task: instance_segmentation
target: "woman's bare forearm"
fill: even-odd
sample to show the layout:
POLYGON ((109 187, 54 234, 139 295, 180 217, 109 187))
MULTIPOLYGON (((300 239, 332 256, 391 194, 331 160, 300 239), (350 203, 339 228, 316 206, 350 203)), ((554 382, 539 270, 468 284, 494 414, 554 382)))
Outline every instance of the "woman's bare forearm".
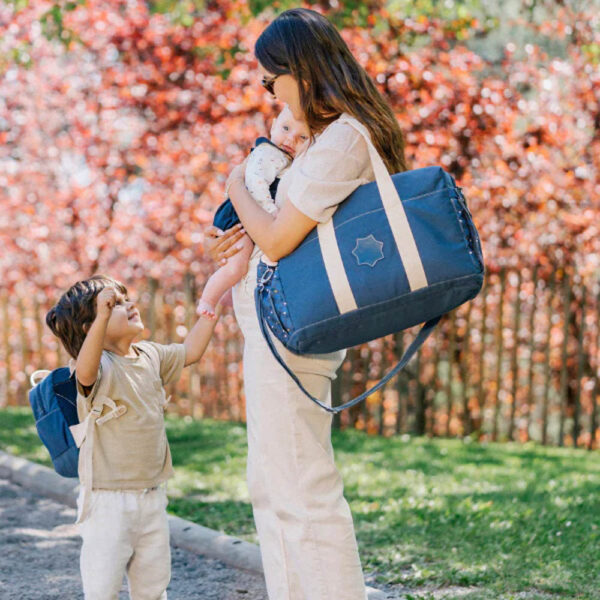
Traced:
POLYGON ((244 181, 240 178, 234 178, 228 188, 229 197, 246 231, 267 258, 276 261, 292 252, 318 223, 300 211, 289 201, 285 201, 276 214, 272 215, 260 207, 252 197, 246 188, 244 181))
POLYGON ((266 256, 270 256, 276 243, 273 225, 276 219, 276 215, 272 215, 259 206, 248 191, 243 180, 239 178, 233 181, 229 187, 229 197, 246 231, 254 242, 266 256))

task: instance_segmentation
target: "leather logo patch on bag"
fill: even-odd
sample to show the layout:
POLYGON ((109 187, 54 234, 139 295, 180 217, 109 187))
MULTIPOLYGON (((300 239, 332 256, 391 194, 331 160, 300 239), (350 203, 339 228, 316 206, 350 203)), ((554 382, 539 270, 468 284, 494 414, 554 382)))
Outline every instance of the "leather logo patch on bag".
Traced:
POLYGON ((364 238, 357 238, 355 248, 351 251, 357 260, 358 265, 366 265, 373 267, 378 261, 383 259, 384 255, 382 250, 383 246, 383 242, 376 240, 372 234, 364 238))

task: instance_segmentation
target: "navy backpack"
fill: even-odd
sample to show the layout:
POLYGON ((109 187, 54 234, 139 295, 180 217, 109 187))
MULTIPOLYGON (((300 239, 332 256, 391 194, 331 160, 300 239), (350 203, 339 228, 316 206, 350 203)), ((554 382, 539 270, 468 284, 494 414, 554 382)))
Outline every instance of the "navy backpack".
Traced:
POLYGON ((65 477, 78 477, 78 464, 79 450, 68 427, 79 423, 76 400, 77 394, 74 371, 72 376, 69 367, 62 367, 51 371, 36 371, 32 374, 30 379, 33 386, 29 393, 29 400, 34 416, 39 437, 48 450, 56 472, 65 477), (35 382, 41 375, 45 377, 38 383, 35 382))

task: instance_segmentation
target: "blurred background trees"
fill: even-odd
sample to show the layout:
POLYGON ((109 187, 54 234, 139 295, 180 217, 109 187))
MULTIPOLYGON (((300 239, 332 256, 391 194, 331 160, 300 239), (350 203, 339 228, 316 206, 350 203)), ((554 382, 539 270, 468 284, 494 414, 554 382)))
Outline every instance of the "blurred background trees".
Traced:
MULTIPOLYGON (((485 294, 443 321, 436 338, 411 365, 386 409, 384 396, 372 398, 368 408, 344 417, 346 423, 381 432, 407 431, 548 439, 561 443, 566 435, 594 445, 598 379, 598 309, 600 174, 600 6, 598 2, 514 0, 508 2, 403 0, 325 1, 304 4, 324 13, 337 24, 352 51, 389 100, 407 137, 407 151, 413 169, 437 163, 453 174, 464 190, 483 242, 488 277, 485 294)), ((17 297, 29 311, 43 311, 62 288, 97 271, 109 272, 139 290, 157 326, 172 318, 174 327, 165 337, 182 335, 192 315, 188 305, 211 269, 202 252, 203 231, 222 198, 224 180, 232 166, 244 158, 256 137, 265 133, 279 105, 261 88, 252 51, 255 39, 277 13, 298 3, 287 1, 113 0, 41 1, 13 0, 0 6, 0 233, 5 345, 0 354, 5 390, 22 401, 26 373, 41 366, 39 353, 33 350, 37 316, 26 317, 24 334, 19 333, 17 297), (167 318, 150 306, 157 288, 163 289, 167 318), (24 357, 22 344, 33 353, 24 357)), ((356 350, 346 369, 358 377, 340 384, 339 397, 357 390, 393 360, 400 341, 388 339, 356 350)), ((210 373, 199 373, 197 383, 221 369, 239 390, 239 351, 221 352, 210 373)), ((222 322, 234 341, 239 347, 239 335, 231 314, 222 322)), ((231 390, 213 392, 225 407, 231 390)), ((42 330, 40 351, 54 343, 42 330)))

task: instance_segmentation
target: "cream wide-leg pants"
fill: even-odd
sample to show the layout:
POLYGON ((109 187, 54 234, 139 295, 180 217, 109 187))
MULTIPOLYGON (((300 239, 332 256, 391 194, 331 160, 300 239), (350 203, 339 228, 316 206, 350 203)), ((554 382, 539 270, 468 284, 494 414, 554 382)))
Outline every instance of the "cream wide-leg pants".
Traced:
MULTIPOLYGON (((91 494, 91 507, 89 516, 78 526, 83 541, 80 558, 80 566, 85 600, 118 600, 124 574, 127 575, 130 600, 167 600, 166 590, 171 577, 171 560, 169 538, 169 528, 166 509, 167 499, 165 486, 152 489, 135 491, 93 490, 91 494)), ((82 501, 81 491, 77 503, 82 501)))
MULTIPOLYGON (((233 288, 233 304, 237 320, 245 339, 243 366, 247 416, 248 446, 247 480, 259 539, 268 593, 271 600, 365 600, 366 593, 350 509, 343 495, 343 482, 335 465, 331 439, 331 416, 308 399, 273 357, 259 329, 253 296, 259 255, 250 260, 248 274, 233 288)), ((331 382, 345 355, 345 351, 322 355, 297 356, 289 352, 276 340, 277 348, 286 362, 310 392, 325 402, 331 402, 331 382)))

